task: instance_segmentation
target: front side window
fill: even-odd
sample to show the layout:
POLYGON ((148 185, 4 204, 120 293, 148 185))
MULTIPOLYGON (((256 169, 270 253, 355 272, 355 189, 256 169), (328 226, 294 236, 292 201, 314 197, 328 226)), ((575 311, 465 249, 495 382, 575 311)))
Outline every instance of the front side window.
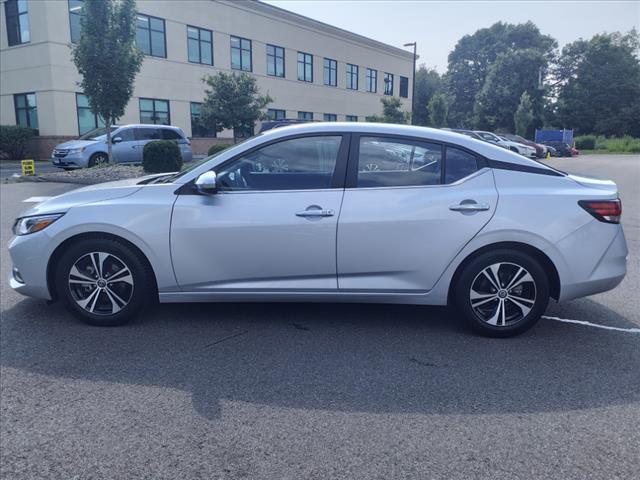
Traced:
POLYGON ((213 65, 212 31, 192 26, 187 26, 188 61, 192 63, 196 63, 209 65, 213 65))
POLYGON ((14 94, 14 104, 15 108, 16 124, 21 126, 28 127, 37 130, 38 128, 38 119, 37 110, 36 93, 26 93, 22 94, 14 94))
POLYGON ((76 42, 79 40, 81 33, 81 28, 80 19, 82 11, 84 0, 68 0, 69 17, 70 29, 70 36, 71 42, 76 42))
POLYGON ((190 102, 190 113, 191 121, 192 137, 216 137, 216 133, 215 129, 210 127, 203 124, 202 119, 201 112, 202 104, 197 102, 190 102))
POLYGON ((27 0, 6 0, 5 5, 5 14, 7 29, 8 45, 12 46, 30 42, 30 31, 27 7, 27 0))
POLYGON ((141 14, 137 14, 136 27, 136 38, 137 46, 142 50, 145 55, 166 58, 166 48, 165 25, 164 19, 141 14))
POLYGON ((134 128, 134 132, 136 140, 158 140, 162 139, 162 134, 160 128, 144 127, 134 128))
POLYGON ((325 58, 324 61, 323 73, 323 77, 324 85, 329 86, 337 86, 337 61, 332 59, 325 58))
POLYGON ((106 126, 104 122, 100 116, 92 113, 87 96, 78 92, 76 95, 76 102, 78 123, 79 135, 81 136, 97 128, 106 126))
POLYGON ((267 112, 267 116, 269 120, 278 120, 285 119, 286 117, 286 111, 283 109, 268 109, 267 112))
POLYGON ((323 118, 324 121, 327 122, 336 122, 337 120, 337 116, 336 114, 328 113, 324 113, 323 118))
POLYGON ((220 191, 252 191, 322 189, 331 188, 333 175, 342 138, 341 136, 318 136, 290 139, 263 147, 244 156, 223 167, 217 173, 220 191))
POLYGON ((252 42, 248 39, 235 36, 230 36, 231 54, 231 67, 232 69, 252 72, 252 42))
POLYGON ((394 75, 389 73, 385 72, 384 77, 384 95, 393 95, 394 85, 394 75))
POLYGON ((399 95, 400 97, 404 98, 408 98, 409 85, 409 81, 408 77, 400 76, 399 95))
POLYGON ((377 70, 373 69, 367 68, 366 79, 367 77, 367 92, 376 93, 377 91, 377 70))
POLYGON ((299 111, 298 114, 298 119, 301 120, 305 120, 312 121, 313 119, 313 112, 301 111, 299 111))
POLYGON ((168 100, 140 98, 139 102, 140 112, 140 123, 170 125, 170 109, 168 100))
POLYGON ((468 176, 477 171, 478 165, 476 156, 466 151, 452 147, 446 147, 445 164, 445 183, 449 184, 468 176))
POLYGON ((358 90, 358 65, 348 64, 346 66, 346 89, 358 90))
POLYGON ((266 48, 267 54, 267 75, 285 78, 285 65, 284 58, 285 52, 284 48, 273 45, 267 44, 266 48))
POLYGON ((346 115, 345 118, 347 122, 357 122, 358 120, 358 116, 356 115, 346 115))
POLYGON ((382 137, 360 137, 357 182, 357 187, 387 187, 437 185, 441 183, 442 161, 442 147, 438 144, 420 141, 394 139, 382 137))
POLYGON ((298 80, 308 82, 313 82, 313 55, 301 52, 298 52, 298 59, 297 64, 298 72, 298 80))

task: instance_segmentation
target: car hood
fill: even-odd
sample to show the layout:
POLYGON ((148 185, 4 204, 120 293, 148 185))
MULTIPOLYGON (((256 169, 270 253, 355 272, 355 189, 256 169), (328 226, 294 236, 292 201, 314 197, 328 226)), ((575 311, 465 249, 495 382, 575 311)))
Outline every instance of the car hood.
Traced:
POLYGON ((85 147, 99 143, 97 140, 69 140, 71 141, 64 142, 56 145, 55 149, 65 149, 80 148, 85 147))
POLYGON ((42 202, 35 205, 20 215, 27 216, 54 213, 64 213, 74 206, 82 205, 125 197, 134 193, 144 187, 139 183, 148 177, 142 177, 98 184, 84 187, 53 197, 47 199, 42 202))

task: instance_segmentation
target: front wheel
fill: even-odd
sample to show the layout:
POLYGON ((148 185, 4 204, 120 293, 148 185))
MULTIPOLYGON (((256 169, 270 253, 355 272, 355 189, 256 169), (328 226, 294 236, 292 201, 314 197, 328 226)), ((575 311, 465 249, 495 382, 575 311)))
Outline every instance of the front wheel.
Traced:
POLYGON ((97 166, 106 165, 109 163, 109 158, 107 154, 105 153, 100 152, 91 156, 90 161, 89 159, 88 165, 89 167, 93 167, 97 166))
POLYGON ((139 254, 125 244, 113 239, 92 239, 76 243, 69 247, 58 261, 55 273, 55 281, 58 297, 70 312, 86 323, 101 326, 110 326, 123 324, 130 320, 144 305, 153 301, 152 274, 139 254))
POLYGON ((505 249, 479 255, 466 266, 459 277, 455 286, 455 297, 457 306, 473 329, 483 335, 495 337, 507 337, 522 333, 535 325, 546 309, 549 299, 549 282, 545 271, 533 257, 517 250, 505 249))

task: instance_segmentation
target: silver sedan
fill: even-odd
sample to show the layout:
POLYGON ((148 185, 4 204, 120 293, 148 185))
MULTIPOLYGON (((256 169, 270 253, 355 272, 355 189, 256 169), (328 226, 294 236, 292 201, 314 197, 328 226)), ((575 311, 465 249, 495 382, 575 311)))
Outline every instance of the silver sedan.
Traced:
POLYGON ((475 331, 492 336, 509 336, 525 331, 537 322, 551 298, 562 301, 613 289, 626 274, 627 247, 620 222, 621 204, 614 182, 569 175, 499 147, 454 133, 419 127, 376 124, 320 123, 293 126, 268 131, 207 159, 185 172, 109 183, 78 189, 38 204, 16 220, 10 250, 14 266, 10 284, 16 291, 33 297, 60 301, 76 316, 93 325, 122 324, 153 302, 292 301, 372 302, 456 306, 475 331))

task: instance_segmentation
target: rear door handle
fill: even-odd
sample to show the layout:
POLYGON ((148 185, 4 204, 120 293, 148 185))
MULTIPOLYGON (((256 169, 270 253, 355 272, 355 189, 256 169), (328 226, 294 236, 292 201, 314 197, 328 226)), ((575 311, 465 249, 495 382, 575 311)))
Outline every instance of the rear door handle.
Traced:
POLYGON ((317 206, 311 206, 306 209, 307 210, 296 212, 295 215, 301 217, 329 217, 334 216, 335 213, 333 209, 323 209, 317 206))
POLYGON ((490 209, 489 205, 485 203, 479 203, 473 202, 465 203, 464 201, 459 204, 450 206, 449 209, 453 211, 464 212, 486 211, 490 209))

